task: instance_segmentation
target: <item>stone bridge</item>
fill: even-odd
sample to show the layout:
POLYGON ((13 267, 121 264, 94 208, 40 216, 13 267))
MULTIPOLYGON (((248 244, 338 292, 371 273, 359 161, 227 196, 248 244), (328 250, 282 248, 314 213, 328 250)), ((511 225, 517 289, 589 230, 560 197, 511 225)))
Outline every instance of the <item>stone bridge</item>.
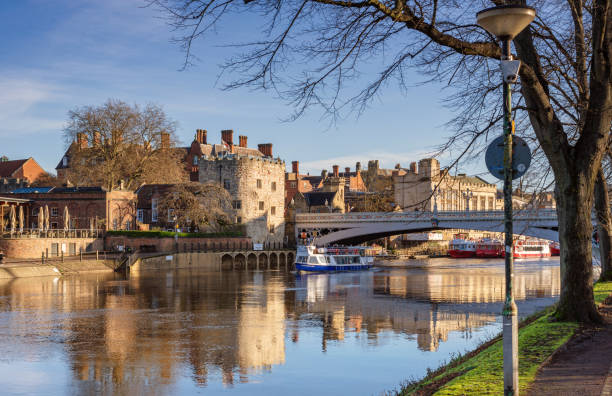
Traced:
MULTIPOLYGON (((503 211, 462 211, 416 212, 360 212, 340 214, 336 213, 296 214, 296 237, 305 232, 309 237, 316 236, 316 245, 325 245, 338 242, 349 243, 359 243, 387 236, 444 229, 459 229, 498 232, 504 232, 503 211)), ((513 229, 515 234, 530 236, 554 241, 558 241, 558 222, 556 209, 525 209, 515 211, 513 215, 513 229)))

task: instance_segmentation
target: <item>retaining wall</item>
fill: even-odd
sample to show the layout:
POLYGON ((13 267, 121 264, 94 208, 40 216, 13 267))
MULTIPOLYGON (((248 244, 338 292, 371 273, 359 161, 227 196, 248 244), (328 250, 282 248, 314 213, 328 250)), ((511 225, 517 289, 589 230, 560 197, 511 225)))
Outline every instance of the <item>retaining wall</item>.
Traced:
MULTIPOLYGON (((178 239, 179 251, 216 250, 240 248, 248 248, 251 244, 251 239, 247 237, 204 238, 182 237, 178 239)), ((134 251, 138 250, 143 246, 155 246, 155 251, 161 252, 168 251, 176 251, 176 245, 175 239, 171 237, 156 238, 146 237, 132 237, 117 235, 107 235, 104 239, 104 246, 106 250, 116 250, 117 246, 129 247, 134 251)))
POLYGON ((71 247, 76 255, 82 250, 83 252, 88 251, 103 250, 103 239, 99 238, 27 238, 0 238, 0 251, 4 252, 5 257, 10 258, 33 258, 40 259, 42 252, 48 252, 49 257, 53 257, 54 243, 59 257, 63 248, 64 254, 67 255, 71 253, 71 247))

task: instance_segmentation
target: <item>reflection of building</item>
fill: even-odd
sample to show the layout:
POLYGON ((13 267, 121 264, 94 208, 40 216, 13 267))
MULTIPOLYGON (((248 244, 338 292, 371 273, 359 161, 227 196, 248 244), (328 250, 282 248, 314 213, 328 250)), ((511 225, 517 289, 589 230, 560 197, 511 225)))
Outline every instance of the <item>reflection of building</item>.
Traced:
POLYGON ((478 177, 472 177, 461 174, 454 176, 450 174, 445 170, 441 170, 438 160, 431 158, 419 160, 418 169, 416 163, 411 163, 409 171, 404 176, 394 176, 395 192, 395 201, 404 210, 420 210, 433 211, 436 203, 439 211, 455 211, 468 209, 468 204, 470 210, 496 210, 496 186, 478 177))

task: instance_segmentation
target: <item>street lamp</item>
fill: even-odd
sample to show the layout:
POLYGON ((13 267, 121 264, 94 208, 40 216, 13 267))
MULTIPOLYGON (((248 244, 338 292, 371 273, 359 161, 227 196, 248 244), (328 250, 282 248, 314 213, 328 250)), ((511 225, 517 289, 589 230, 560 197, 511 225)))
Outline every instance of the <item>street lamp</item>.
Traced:
POLYGON ((469 203, 473 196, 473 193, 468 187, 465 192, 462 193, 463 196, 466 200, 466 211, 469 212, 470 210, 469 203))
POLYGON ((506 295, 503 313, 503 355, 504 377, 504 395, 518 395, 518 326, 517 309, 514 299, 512 287, 513 271, 513 254, 512 250, 513 236, 512 213, 512 175, 513 128, 511 116, 511 95, 510 84, 516 82, 521 61, 511 59, 510 42, 534 20, 536 13, 534 8, 520 5, 506 5, 486 9, 477 13, 477 23, 486 30, 498 38, 502 43, 501 67, 503 75, 503 108, 504 148, 504 205, 505 239, 505 283, 506 295))

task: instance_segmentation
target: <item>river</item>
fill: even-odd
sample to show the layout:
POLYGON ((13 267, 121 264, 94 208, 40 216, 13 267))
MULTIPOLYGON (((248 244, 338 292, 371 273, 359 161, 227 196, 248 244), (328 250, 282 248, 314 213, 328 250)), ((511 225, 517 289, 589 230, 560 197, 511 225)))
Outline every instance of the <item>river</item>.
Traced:
MULTIPOLYGON (((435 368, 454 354, 467 351, 500 332, 504 287, 503 260, 434 259, 408 263, 410 268, 378 268, 365 272, 299 275, 282 270, 209 272, 191 270, 163 271, 125 277, 117 274, 84 275, 71 277, 0 280, 0 394, 137 394, 320 395, 376 395, 396 387, 406 379, 423 377, 428 367, 435 368)), ((554 303, 559 295, 559 260, 555 259, 516 261, 515 291, 520 314, 525 316, 554 303)))

